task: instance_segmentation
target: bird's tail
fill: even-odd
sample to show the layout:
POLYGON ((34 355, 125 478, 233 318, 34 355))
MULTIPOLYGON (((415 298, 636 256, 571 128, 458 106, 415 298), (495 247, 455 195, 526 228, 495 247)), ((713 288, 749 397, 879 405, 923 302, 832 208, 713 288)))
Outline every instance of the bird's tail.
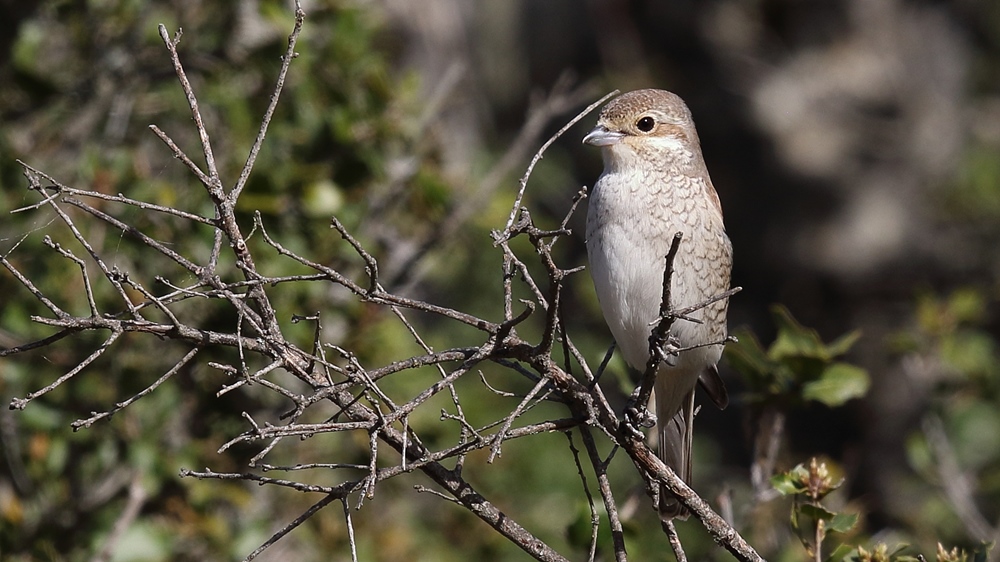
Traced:
MULTIPOLYGON (((667 400, 657 399, 657 425, 659 433, 658 455, 662 461, 673 469, 683 481, 690 482, 692 470, 691 458, 694 414, 694 388, 684 396, 680 410, 672 411, 667 400), (661 403, 667 408, 661 410, 661 403)), ((675 518, 686 519, 689 513, 668 488, 661 487, 659 508, 660 518, 666 520, 675 518)))

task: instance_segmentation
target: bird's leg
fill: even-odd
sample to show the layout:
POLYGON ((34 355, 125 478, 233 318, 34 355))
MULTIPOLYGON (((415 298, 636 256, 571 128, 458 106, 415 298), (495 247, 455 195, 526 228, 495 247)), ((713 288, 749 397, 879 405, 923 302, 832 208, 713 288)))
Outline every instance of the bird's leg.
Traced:
POLYGON ((649 410, 648 406, 656 376, 658 367, 661 362, 671 366, 676 365, 677 355, 681 349, 679 340, 669 332, 664 333, 654 329, 650 335, 650 348, 652 353, 638 385, 628 399, 624 413, 624 424, 633 437, 642 438, 641 429, 648 429, 654 427, 656 423, 656 416, 649 410))
POLYGON ((658 351, 660 354, 660 360, 664 363, 671 367, 676 366, 679 352, 683 350, 680 344, 680 340, 671 333, 668 333, 665 341, 658 347, 658 351))
POLYGON ((624 418, 621 425, 623 429, 635 439, 643 439, 644 435, 642 430, 651 428, 656 425, 657 418, 648 407, 648 392, 645 400, 642 400, 642 384, 629 396, 624 411, 624 418))
POLYGON ((678 338, 669 331, 669 327, 678 316, 672 312, 668 312, 656 321, 649 338, 651 354, 639 383, 625 404, 623 427, 635 438, 642 438, 642 429, 648 429, 655 426, 657 419, 648 407, 658 367, 662 363, 672 367, 676 365, 678 357, 681 352, 712 345, 721 345, 737 339, 733 336, 727 336, 721 340, 690 346, 682 346, 678 338))
POLYGON ((679 231, 673 235, 670 248, 665 258, 665 266, 663 275, 662 294, 658 318, 650 333, 649 340, 649 357, 639 385, 627 401, 623 423, 626 431, 634 437, 642 438, 641 428, 655 427, 657 417, 647 408, 652 392, 657 370, 662 361, 670 365, 675 365, 680 342, 670 333, 670 328, 677 316, 670 308, 671 296, 671 280, 673 273, 673 264, 683 235, 679 231))

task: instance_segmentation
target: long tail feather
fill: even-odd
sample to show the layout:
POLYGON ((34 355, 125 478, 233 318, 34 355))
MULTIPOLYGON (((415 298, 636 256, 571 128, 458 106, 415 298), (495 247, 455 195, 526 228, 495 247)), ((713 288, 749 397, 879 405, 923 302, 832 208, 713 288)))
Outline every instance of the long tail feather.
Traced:
MULTIPOLYGON (((657 412, 659 433, 658 456, 675 471, 682 480, 689 483, 692 473, 691 456, 693 432, 694 402, 694 390, 692 389, 684 398, 681 409, 670 417, 670 412, 657 412)), ((666 519, 680 518, 685 519, 688 515, 687 511, 667 488, 661 488, 659 510, 661 518, 666 519)))

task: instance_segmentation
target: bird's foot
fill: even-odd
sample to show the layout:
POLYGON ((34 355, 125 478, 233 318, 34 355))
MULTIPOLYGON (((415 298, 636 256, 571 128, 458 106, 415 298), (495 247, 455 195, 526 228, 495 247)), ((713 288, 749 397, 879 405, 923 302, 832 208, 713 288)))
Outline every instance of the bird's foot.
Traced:
POLYGON ((679 353, 681 350, 680 340, 673 334, 668 334, 666 340, 659 348, 660 359, 665 364, 671 367, 676 366, 679 353))
POLYGON ((638 404, 634 397, 631 397, 625 407, 622 424, 622 428, 633 437, 637 439, 643 439, 644 437, 642 430, 654 427, 656 423, 656 416, 647 408, 645 404, 638 404))

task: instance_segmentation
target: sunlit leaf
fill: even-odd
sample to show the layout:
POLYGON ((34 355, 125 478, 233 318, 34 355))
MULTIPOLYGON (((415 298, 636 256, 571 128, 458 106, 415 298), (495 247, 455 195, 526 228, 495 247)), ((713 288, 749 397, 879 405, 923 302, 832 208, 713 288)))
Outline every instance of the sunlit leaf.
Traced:
POLYGON ((856 330, 839 337, 827 346, 827 350, 831 358, 840 356, 846 353, 857 341, 860 337, 862 333, 858 330, 856 330))
POLYGON ((858 367, 844 363, 835 363, 824 370, 820 379, 805 384, 803 390, 803 398, 818 401, 832 407, 839 406, 852 399, 864 396, 870 385, 870 380, 866 371, 858 367))
POLYGON ((809 475, 808 471, 803 464, 800 464, 788 472, 775 475, 771 479, 772 486, 780 493, 784 495, 791 495, 803 493, 807 490, 807 483, 809 475))
POLYGON ((855 513, 837 513, 829 521, 827 525, 827 529, 834 532, 843 533, 849 531, 858 523, 859 515, 855 513))

